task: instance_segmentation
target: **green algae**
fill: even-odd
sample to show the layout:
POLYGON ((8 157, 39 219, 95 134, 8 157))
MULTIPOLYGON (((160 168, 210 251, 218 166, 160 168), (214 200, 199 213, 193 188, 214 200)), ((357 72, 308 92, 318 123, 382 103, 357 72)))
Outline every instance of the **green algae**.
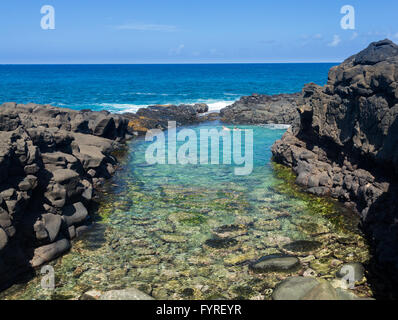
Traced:
POLYGON ((292 169, 281 164, 272 162, 272 166, 274 170, 275 177, 281 180, 274 188, 278 192, 282 193, 299 200, 303 201, 304 207, 307 213, 313 216, 321 216, 327 218, 328 221, 332 223, 337 230, 343 233, 352 230, 354 224, 360 220, 352 212, 349 216, 350 222, 341 212, 349 210, 344 208, 336 200, 329 198, 316 196, 306 192, 299 186, 295 183, 296 177, 292 169))

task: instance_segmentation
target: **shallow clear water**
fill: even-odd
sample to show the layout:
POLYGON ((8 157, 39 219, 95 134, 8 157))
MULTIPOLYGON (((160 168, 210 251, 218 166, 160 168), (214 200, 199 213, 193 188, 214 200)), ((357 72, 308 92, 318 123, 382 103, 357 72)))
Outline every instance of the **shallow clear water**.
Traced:
POLYGON ((242 96, 254 93, 268 94, 289 93, 300 92, 305 83, 312 82, 322 85, 326 84, 328 71, 335 64, 321 63, 293 64, 215 64, 183 65, 0 65, 0 103, 12 101, 20 103, 32 102, 78 109, 107 110, 113 112, 135 111, 140 107, 152 104, 171 104, 207 102, 211 109, 219 109, 228 105, 242 96))
MULTIPOLYGON (((40 278, 36 278, 25 285, 16 285, 3 294, 2 298, 43 299, 58 299, 77 298, 90 289, 108 290, 135 286, 158 299, 210 299, 215 298, 238 299, 268 299, 277 283, 289 275, 297 274, 309 268, 315 270, 319 277, 331 279, 342 262, 365 262, 369 259, 367 246, 356 228, 356 219, 335 202, 302 193, 292 182, 294 178, 289 170, 271 163, 271 145, 284 134, 284 130, 258 126, 240 126, 241 129, 254 129, 254 171, 248 176, 235 176, 233 165, 147 165, 144 155, 149 143, 142 140, 131 142, 129 151, 123 163, 123 167, 109 183, 103 196, 94 228, 74 243, 71 252, 52 263, 56 273, 56 290, 51 292, 40 289, 40 278), (267 254, 293 253, 303 259, 301 268, 292 273, 273 272, 262 274, 252 273, 248 268, 249 263, 267 254), (298 251, 284 246, 296 240, 318 241, 319 245, 316 249, 298 251)), ((221 129, 221 125, 214 122, 189 127, 197 132, 208 126, 221 129)), ((361 295, 370 295, 366 284, 357 289, 361 295)))

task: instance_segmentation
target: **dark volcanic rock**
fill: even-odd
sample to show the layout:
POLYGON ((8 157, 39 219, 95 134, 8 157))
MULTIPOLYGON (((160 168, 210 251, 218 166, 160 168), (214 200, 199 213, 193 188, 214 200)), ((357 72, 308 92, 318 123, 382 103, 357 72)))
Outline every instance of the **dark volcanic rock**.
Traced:
POLYGON ((118 148, 127 136, 129 119, 119 115, 113 115, 107 112, 78 111, 35 104, 24 105, 13 103, 6 103, 0 106, 0 289, 12 283, 14 277, 29 268, 38 266, 58 256, 70 248, 69 240, 79 233, 88 217, 88 209, 97 182, 110 177, 118 163, 111 153, 118 148))
POLYGON ((398 138, 398 46, 388 40, 371 43, 368 48, 349 58, 339 65, 330 69, 328 83, 323 88, 312 83, 304 86, 302 98, 298 99, 298 108, 300 115, 300 125, 297 131, 288 130, 281 140, 277 141, 272 148, 274 161, 292 167, 297 174, 297 183, 307 187, 310 192, 333 196, 361 214, 362 227, 372 241, 376 260, 385 269, 383 273, 398 283, 398 231, 397 227, 398 215, 398 138))
POLYGON ((218 249, 231 247, 235 245, 239 242, 235 239, 231 238, 213 238, 205 241, 205 244, 210 247, 218 249))
POLYGON ((299 115, 297 111, 296 99, 301 95, 297 93, 295 94, 265 95, 252 94, 254 95, 243 97, 231 105, 221 110, 220 115, 222 121, 232 123, 272 124, 283 124, 296 125, 299 121, 299 115))
POLYGON ((283 248, 289 251, 296 252, 310 252, 315 250, 321 247, 322 245, 323 244, 317 241, 303 240, 299 240, 284 245, 283 248))
POLYGON ((208 106, 205 104, 198 103, 200 104, 188 105, 155 105, 139 109, 136 114, 128 113, 123 114, 124 118, 129 120, 127 128, 130 135, 141 135, 146 134, 147 131, 151 129, 158 129, 162 130, 168 128, 168 121, 175 121, 177 125, 191 124, 203 121, 208 119, 206 112, 208 112, 208 106))
POLYGON ((186 105, 183 104, 178 106, 174 105, 157 105, 139 109, 136 114, 137 116, 141 116, 146 118, 159 120, 164 121, 176 121, 178 125, 194 123, 198 121, 198 114, 203 113, 208 111, 208 106, 204 104, 186 105))
POLYGON ((34 250, 34 255, 30 263, 31 263, 32 267, 36 267, 59 256, 70 248, 70 242, 66 239, 62 239, 48 245, 42 246, 34 250))

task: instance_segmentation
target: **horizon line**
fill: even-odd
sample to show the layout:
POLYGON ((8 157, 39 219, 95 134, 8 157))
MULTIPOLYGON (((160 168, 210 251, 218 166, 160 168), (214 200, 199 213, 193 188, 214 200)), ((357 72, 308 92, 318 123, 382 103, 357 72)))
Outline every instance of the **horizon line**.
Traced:
POLYGON ((0 63, 1 66, 14 65, 193 65, 216 64, 311 64, 334 63, 342 63, 342 61, 337 61, 279 61, 257 62, 150 62, 122 63, 124 62, 118 63, 106 63, 108 62, 100 63, 82 63, 78 62, 74 63, 0 63))

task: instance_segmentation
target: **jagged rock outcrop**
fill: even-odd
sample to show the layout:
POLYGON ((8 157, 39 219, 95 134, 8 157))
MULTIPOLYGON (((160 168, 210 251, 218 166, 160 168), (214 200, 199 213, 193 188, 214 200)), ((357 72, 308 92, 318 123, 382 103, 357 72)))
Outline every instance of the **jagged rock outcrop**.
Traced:
POLYGON ((139 109, 136 114, 130 113, 124 113, 123 117, 129 119, 128 128, 129 133, 133 135, 141 135, 146 134, 147 131, 151 129, 166 129, 168 126, 168 121, 176 121, 177 126, 191 124, 203 121, 206 118, 202 116, 209 110, 208 105, 200 103, 192 105, 160 105, 148 106, 148 107, 139 109))
POLYGON ((19 274, 44 263, 60 255, 70 248, 70 241, 87 222, 89 216, 88 209, 93 196, 93 190, 114 172, 117 162, 112 153, 128 135, 128 118, 104 112, 79 111, 33 104, 24 105, 13 103, 6 103, 0 106, 0 289, 10 284, 19 274))
POLYGON ((208 111, 208 106, 205 104, 201 104, 187 105, 183 104, 178 106, 174 105, 157 105, 139 109, 136 114, 137 116, 141 117, 145 117, 150 119, 154 119, 162 121, 176 121, 177 125, 181 125, 194 123, 198 121, 198 114, 204 113, 208 111))
POLYGON ((222 121, 230 123, 259 124, 284 124, 297 125, 299 121, 299 115, 297 111, 296 99, 300 97, 301 94, 297 93, 295 94, 263 95, 255 94, 243 97, 231 105, 221 109, 220 114, 222 121))
POLYGON ((340 200, 360 213, 365 231, 372 243, 378 264, 386 269, 392 279, 398 282, 398 188, 398 46, 388 40, 371 43, 368 48, 349 58, 338 66, 331 68, 327 84, 323 87, 311 83, 304 87, 302 98, 298 99, 298 108, 300 115, 300 125, 297 131, 288 130, 281 140, 276 142, 272 149, 274 160, 291 167, 297 174, 296 182, 306 187, 310 192, 321 195, 330 195, 340 200))

